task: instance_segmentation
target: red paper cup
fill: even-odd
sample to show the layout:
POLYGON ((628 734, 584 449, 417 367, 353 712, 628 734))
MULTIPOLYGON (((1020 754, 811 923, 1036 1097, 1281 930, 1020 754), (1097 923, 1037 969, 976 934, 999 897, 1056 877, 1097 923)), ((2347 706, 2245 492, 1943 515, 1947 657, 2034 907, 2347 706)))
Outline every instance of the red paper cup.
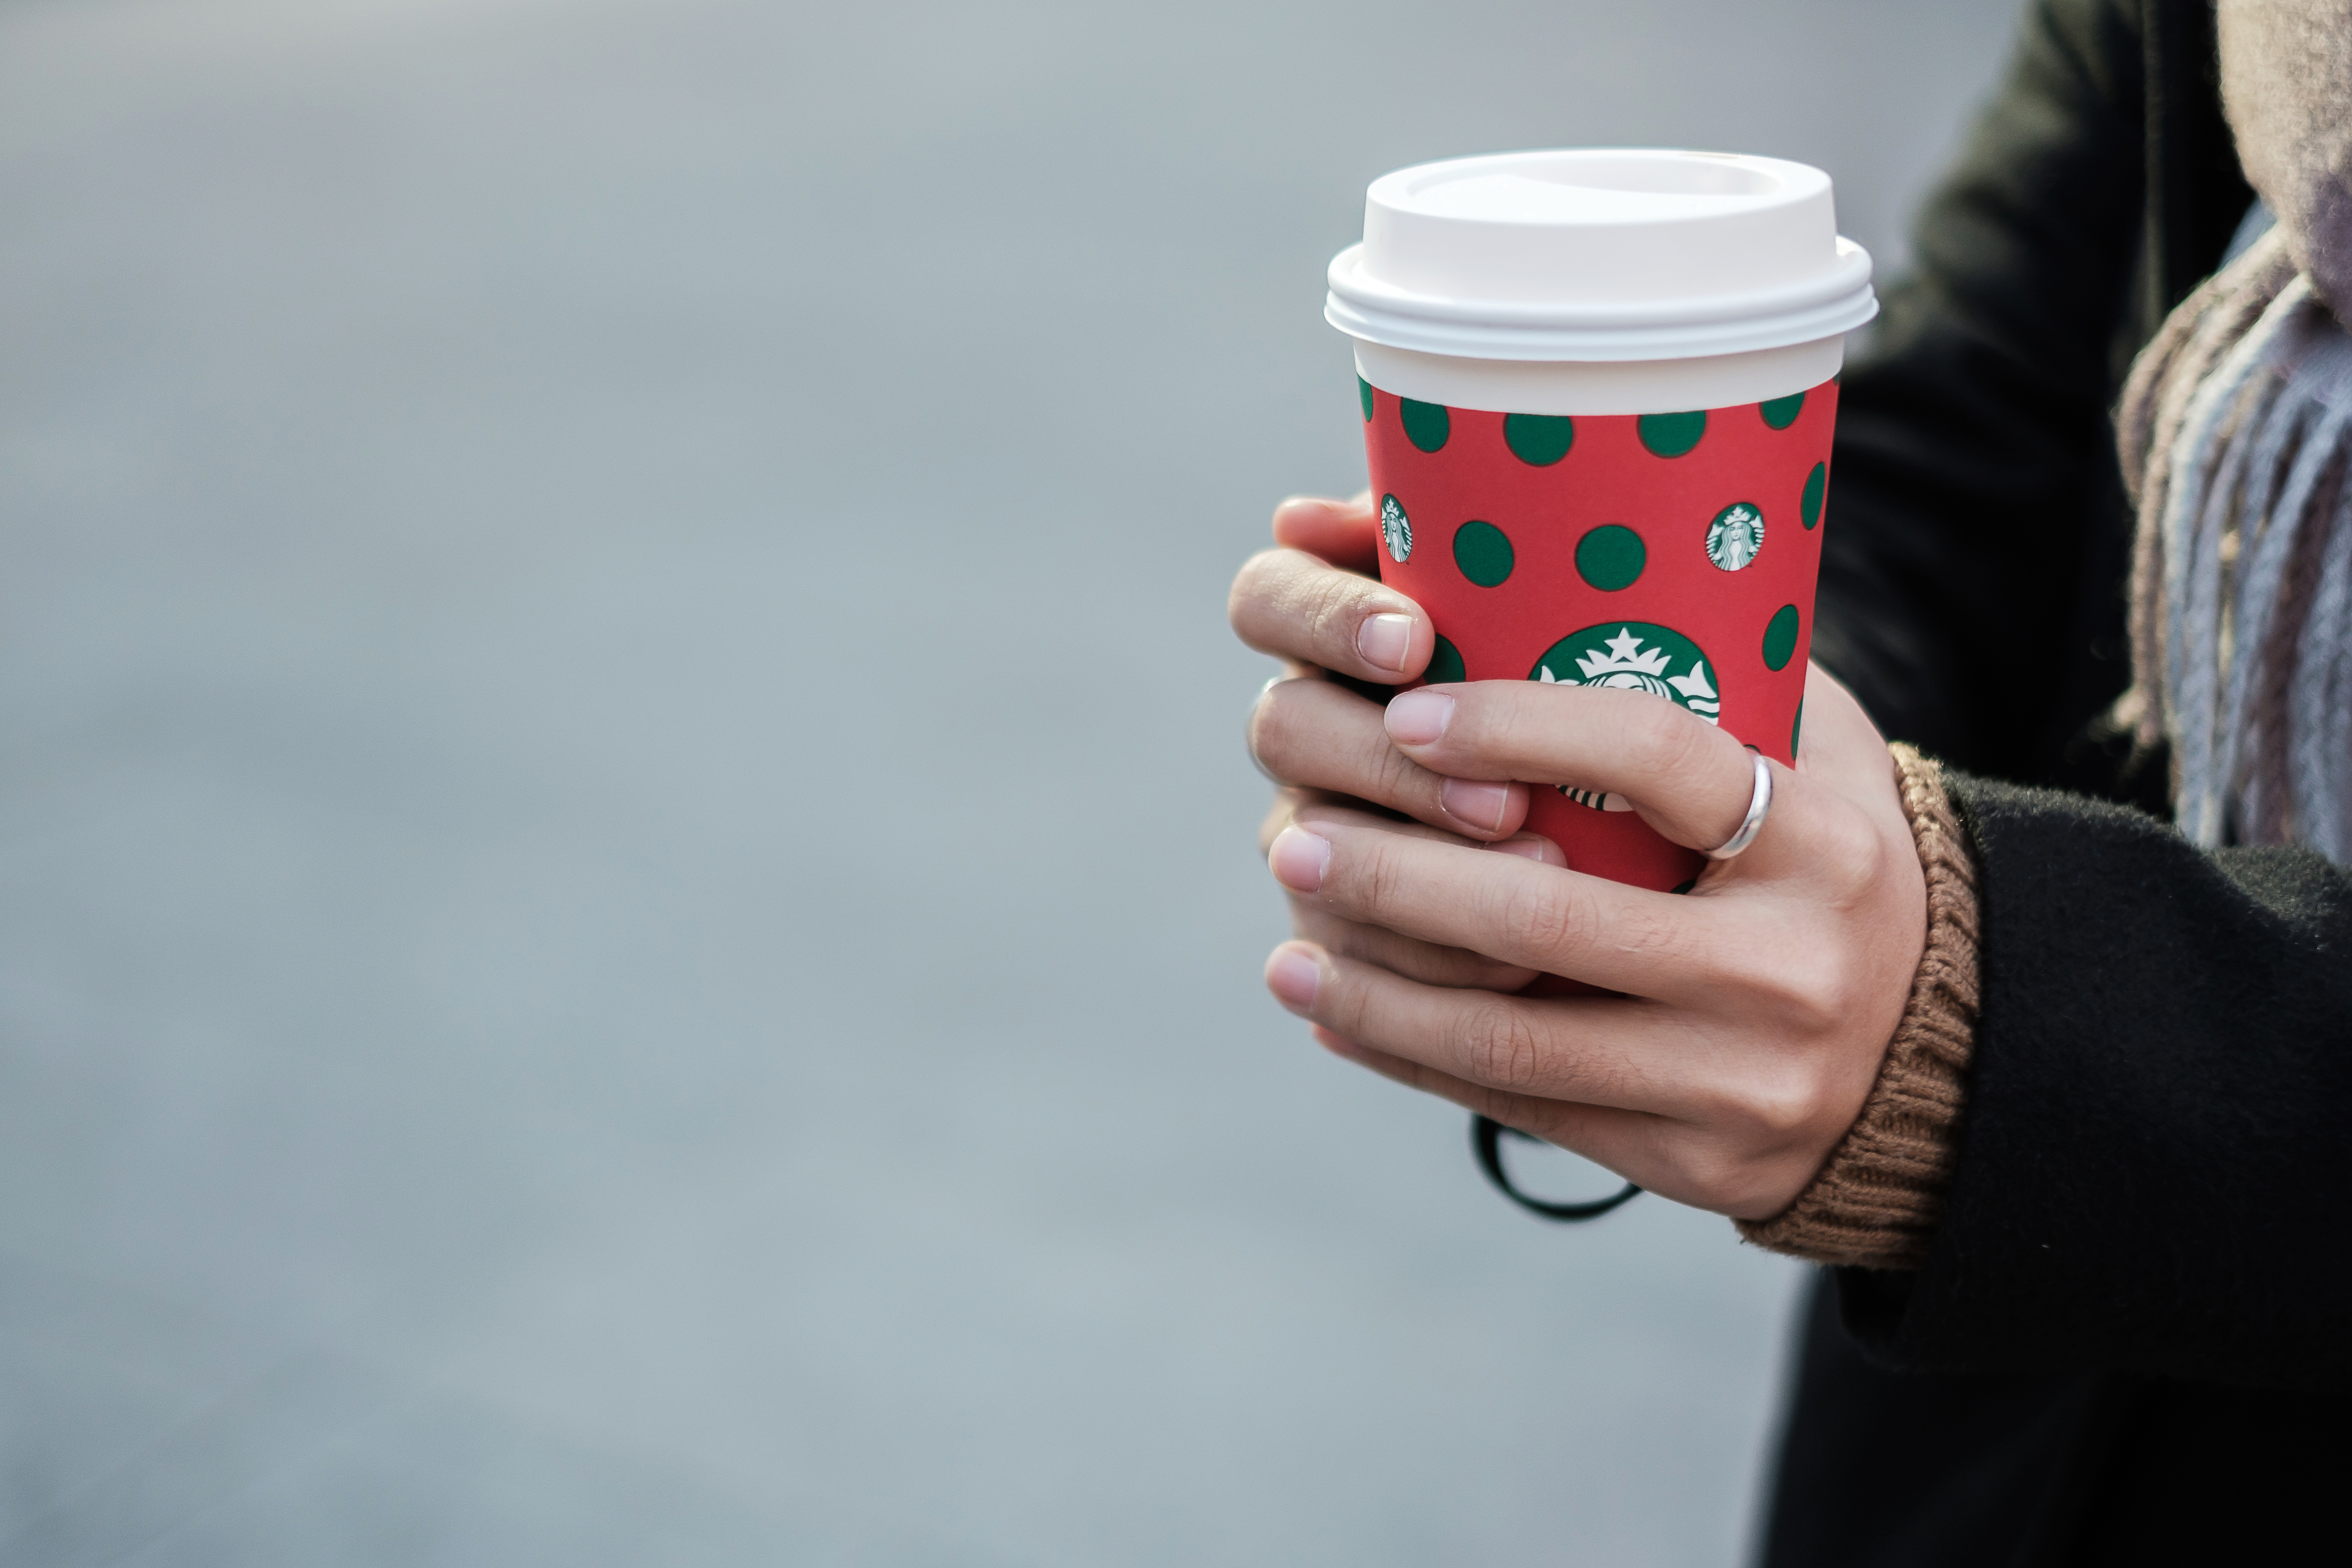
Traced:
MULTIPOLYGON (((1354 339, 1371 481, 1384 530, 1381 573, 1431 613, 1441 639, 1427 680, 1522 679, 1642 690, 1716 723, 1762 753, 1791 763, 1797 754, 1843 334, 1876 314, 1867 253, 1837 235, 1830 178, 1819 170, 1774 159, 1675 151, 1584 149, 1503 154, 1427 164, 1383 175, 1368 189, 1363 239, 1331 262, 1326 319, 1354 339)), ((1586 780, 1536 779, 1527 828, 1557 841, 1575 870, 1664 891, 1687 889, 1704 857, 1657 836, 1623 799, 1593 792, 1586 780)), ((1583 991, 1576 981, 1540 977, 1535 991, 1583 991)))
MULTIPOLYGON (((1833 379, 1783 397, 1699 411, 1643 415, 1542 416, 1500 413, 1412 400, 1361 384, 1368 457, 1383 531, 1380 574, 1429 611, 1440 637, 1427 680, 1518 679, 1643 690, 1716 723, 1764 754, 1792 764, 1799 744, 1837 387, 1833 379)), ((1704 858, 1657 835, 1622 796, 1591 792, 1569 782, 1537 786, 1526 826, 1558 842, 1573 869, 1661 890, 1680 889, 1696 877, 1704 858)))
MULTIPOLYGON (((1381 573, 1430 612, 1441 638, 1427 680, 1523 679, 1643 690, 1709 720, 1766 755, 1793 763, 1800 730, 1843 334, 1875 315, 1867 253, 1837 235, 1830 178, 1818 170, 1776 159, 1693 152, 1587 149, 1501 154, 1416 166, 1382 176, 1368 189, 1363 239, 1331 262, 1326 318, 1354 339, 1372 487, 1384 527, 1381 573)), ((1703 857, 1663 839, 1621 798, 1554 778, 1538 781, 1527 827, 1559 842, 1573 869, 1664 891, 1691 883, 1703 857)))

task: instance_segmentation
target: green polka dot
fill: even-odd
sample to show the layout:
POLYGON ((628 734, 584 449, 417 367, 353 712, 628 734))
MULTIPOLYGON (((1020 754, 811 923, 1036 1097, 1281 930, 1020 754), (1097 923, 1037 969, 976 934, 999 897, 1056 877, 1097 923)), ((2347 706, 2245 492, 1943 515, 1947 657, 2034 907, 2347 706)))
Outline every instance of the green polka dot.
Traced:
POLYGON ((1445 405, 1400 398, 1402 422, 1408 438, 1415 447, 1425 453, 1433 453, 1444 447, 1450 435, 1450 414, 1445 405))
POLYGON ((1786 605, 1774 614, 1768 625, 1762 643, 1762 657, 1769 668, 1776 671, 1787 667, 1795 653, 1800 629, 1800 616, 1795 605, 1786 605))
POLYGON ((1706 430, 1706 414, 1703 411, 1641 416, 1637 426, 1641 442, 1652 453, 1662 458, 1676 458, 1686 454, 1698 445, 1706 430))
POLYGON ((1765 423, 1772 429, 1784 430, 1793 424, 1801 413, 1806 395, 1801 392, 1788 396, 1764 401, 1759 406, 1765 423))
POLYGON ((1811 531, 1819 522, 1825 496, 1826 473, 1824 464, 1815 463, 1807 479, 1801 496, 1801 516, 1804 527, 1811 531))
POLYGON ((1641 576, 1646 563, 1646 548, 1641 536, 1632 529, 1619 524, 1603 524, 1590 531, 1579 541, 1574 558, 1580 574, 1591 586, 1608 593, 1628 587, 1641 576))
POLYGON ((1467 580, 1483 587, 1496 587, 1510 577, 1515 563, 1514 550, 1505 531, 1489 522, 1473 520, 1463 524, 1454 535, 1453 549, 1457 566, 1467 580))
POLYGON ((1368 423, 1373 418, 1375 406, 1374 392, 1370 384, 1359 375, 1360 398, 1363 419, 1368 423))
POLYGON ((1465 663, 1457 648, 1445 637, 1440 636, 1435 638, 1434 649, 1424 673, 1425 682, 1433 684, 1460 682, 1466 679, 1465 663))
POLYGON ((1790 753, 1792 764, 1797 755, 1801 728, 1803 704, 1801 700, 1792 724, 1790 749, 1790 753))
POLYGON ((1507 414, 1504 424, 1507 445, 1518 458, 1533 466, 1549 466, 1560 460, 1571 449, 1575 434, 1572 417, 1507 414))

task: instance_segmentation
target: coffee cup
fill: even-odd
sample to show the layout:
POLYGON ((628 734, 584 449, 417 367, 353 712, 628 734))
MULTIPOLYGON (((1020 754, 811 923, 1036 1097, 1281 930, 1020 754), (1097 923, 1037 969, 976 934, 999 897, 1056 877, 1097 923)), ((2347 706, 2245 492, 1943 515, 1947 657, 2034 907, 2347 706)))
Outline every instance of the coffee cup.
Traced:
MULTIPOLYGON (((1836 232, 1831 181, 1821 170, 1772 158, 1681 151, 1579 149, 1509 153, 1424 164, 1384 175, 1369 187, 1363 239, 1331 262, 1326 318, 1354 340, 1372 494, 1381 519, 1381 574, 1430 613, 1440 638, 1425 680, 1514 679, 1637 689, 1683 707, 1765 754, 1793 765, 1798 752, 1844 335, 1876 314, 1868 254, 1836 232)), ((1572 869, 1661 890, 1686 890, 1705 861, 1653 831, 1620 795, 1550 779, 1536 783, 1526 827, 1558 842, 1572 869)))

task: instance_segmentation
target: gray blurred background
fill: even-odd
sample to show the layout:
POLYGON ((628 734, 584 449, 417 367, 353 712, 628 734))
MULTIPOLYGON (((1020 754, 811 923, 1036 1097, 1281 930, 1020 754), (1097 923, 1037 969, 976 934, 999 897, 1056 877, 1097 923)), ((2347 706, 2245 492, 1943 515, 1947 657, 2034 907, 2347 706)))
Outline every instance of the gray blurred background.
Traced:
POLYGON ((1319 321, 1324 261, 1354 237, 1369 177, 1429 157, 1559 142, 1695 143, 1787 155, 1832 171, 1846 230, 1898 266, 1900 223, 2001 56, 2011 0, 1675 0, 823 5, 734 0, 0 0, 0 1563, 1720 1564, 1749 1534, 1798 1272, 1654 1197, 1583 1232, 1542 1227, 1482 1189, 1459 1115, 1324 1058, 1258 985, 1283 917, 1251 843, 1264 790, 1239 751, 1242 709, 1265 669, 1223 630, 1223 587, 1280 494, 1360 484, 1360 427, 1345 342, 1319 321))

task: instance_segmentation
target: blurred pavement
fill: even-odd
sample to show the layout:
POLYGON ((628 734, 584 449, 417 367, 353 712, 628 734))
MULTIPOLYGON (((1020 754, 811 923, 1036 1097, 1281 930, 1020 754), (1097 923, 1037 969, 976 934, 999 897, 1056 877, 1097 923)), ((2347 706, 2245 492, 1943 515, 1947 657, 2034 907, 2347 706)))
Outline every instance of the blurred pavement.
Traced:
POLYGON ((764 5, 740 0, 7 0, 0 5, 0 1564, 1720 1564, 1742 1552, 1797 1271, 1654 1197, 1588 1231, 1548 1230, 1482 1189, 1458 1114, 1325 1059, 1257 984, 1282 916, 1250 841, 1264 790, 1239 752, 1242 709, 1265 670, 1223 629, 1223 584, 1281 493, 1361 482, 1349 354, 1319 318, 1324 261, 1354 236, 1370 176, 1433 155, 1574 142, 1709 143, 1819 162, 1837 176, 1845 228, 1881 254, 2001 52, 2008 0, 1555 0, 1555 4, 764 5))

